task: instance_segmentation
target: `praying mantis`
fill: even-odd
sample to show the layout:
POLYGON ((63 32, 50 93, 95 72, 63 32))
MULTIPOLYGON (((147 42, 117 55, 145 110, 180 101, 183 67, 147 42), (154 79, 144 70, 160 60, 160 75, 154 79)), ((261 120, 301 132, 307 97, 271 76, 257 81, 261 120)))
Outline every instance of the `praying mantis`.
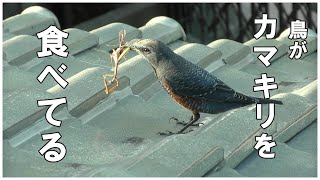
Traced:
POLYGON ((103 75, 104 83, 106 89, 105 91, 107 95, 111 93, 118 88, 119 84, 119 82, 117 78, 118 70, 119 63, 122 58, 125 58, 125 55, 129 52, 130 48, 128 48, 124 47, 125 43, 126 30, 123 30, 119 32, 119 47, 115 50, 116 49, 111 50, 113 51, 111 55, 110 56, 111 62, 113 66, 113 69, 114 73, 112 74, 105 74, 103 75), (112 77, 112 79, 110 82, 110 84, 114 82, 116 82, 116 85, 109 89, 107 79, 107 77, 112 77))

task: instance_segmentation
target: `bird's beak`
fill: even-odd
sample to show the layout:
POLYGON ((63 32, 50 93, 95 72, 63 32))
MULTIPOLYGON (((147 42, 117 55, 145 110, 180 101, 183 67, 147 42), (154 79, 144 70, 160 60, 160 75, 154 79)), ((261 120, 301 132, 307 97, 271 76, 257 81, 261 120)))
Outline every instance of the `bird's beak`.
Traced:
POLYGON ((135 44, 137 42, 141 40, 142 39, 135 39, 131 40, 130 42, 128 42, 124 45, 123 46, 124 50, 123 51, 120 55, 118 59, 120 60, 125 56, 127 55, 130 50, 134 50, 135 51, 137 50, 135 44))
POLYGON ((141 39, 135 39, 131 40, 131 41, 126 43, 124 46, 124 47, 128 47, 131 49, 129 50, 133 50, 136 51, 137 49, 137 42, 141 41, 141 39))
POLYGON ((129 47, 125 47, 124 45, 124 49, 118 58, 119 61, 128 54, 128 52, 132 49, 129 47))

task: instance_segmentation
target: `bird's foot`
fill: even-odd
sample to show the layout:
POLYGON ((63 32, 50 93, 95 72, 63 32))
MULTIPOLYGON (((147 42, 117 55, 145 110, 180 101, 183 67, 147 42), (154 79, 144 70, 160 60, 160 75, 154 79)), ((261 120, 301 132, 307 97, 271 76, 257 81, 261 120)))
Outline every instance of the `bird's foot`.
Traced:
POLYGON ((167 130, 164 132, 158 132, 159 135, 164 136, 168 136, 176 134, 185 134, 190 132, 194 130, 191 130, 187 132, 180 132, 180 131, 175 133, 171 131, 167 130))
MULTIPOLYGON (((170 120, 172 119, 175 120, 177 125, 183 125, 184 126, 188 124, 190 122, 181 121, 174 117, 171 117, 170 120)), ((204 124, 202 123, 197 123, 190 125, 191 126, 199 126, 204 124)))
POLYGON ((174 134, 176 134, 171 131, 166 130, 166 132, 158 132, 159 135, 164 136, 169 136, 174 134))

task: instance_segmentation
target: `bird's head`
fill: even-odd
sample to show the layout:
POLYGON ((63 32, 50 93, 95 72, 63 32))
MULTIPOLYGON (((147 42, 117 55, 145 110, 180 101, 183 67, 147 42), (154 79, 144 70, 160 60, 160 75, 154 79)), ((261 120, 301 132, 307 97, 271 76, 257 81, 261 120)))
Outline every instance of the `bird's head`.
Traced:
POLYGON ((146 58, 149 63, 155 68, 157 68, 161 63, 162 62, 168 61, 170 58, 168 58, 171 53, 173 53, 172 50, 163 43, 160 41, 152 39, 133 39, 133 40, 127 43, 126 46, 133 50, 137 52, 141 55, 146 58))

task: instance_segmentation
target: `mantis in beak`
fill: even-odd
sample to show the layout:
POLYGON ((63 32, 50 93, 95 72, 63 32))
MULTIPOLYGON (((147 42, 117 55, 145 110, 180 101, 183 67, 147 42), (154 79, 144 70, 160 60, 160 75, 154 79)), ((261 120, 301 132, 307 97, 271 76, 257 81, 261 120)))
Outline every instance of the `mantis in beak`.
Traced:
POLYGON ((126 31, 124 30, 119 32, 119 46, 115 51, 113 48, 113 52, 110 56, 111 60, 111 62, 113 65, 114 73, 112 74, 107 74, 103 75, 104 83, 106 89, 105 91, 107 95, 111 93, 118 88, 119 84, 117 77, 119 63, 126 55, 130 50, 130 48, 125 46, 125 39, 126 31), (116 83, 116 85, 115 85, 109 89, 107 79, 107 77, 112 77, 112 79, 109 83, 117 82, 116 83))

